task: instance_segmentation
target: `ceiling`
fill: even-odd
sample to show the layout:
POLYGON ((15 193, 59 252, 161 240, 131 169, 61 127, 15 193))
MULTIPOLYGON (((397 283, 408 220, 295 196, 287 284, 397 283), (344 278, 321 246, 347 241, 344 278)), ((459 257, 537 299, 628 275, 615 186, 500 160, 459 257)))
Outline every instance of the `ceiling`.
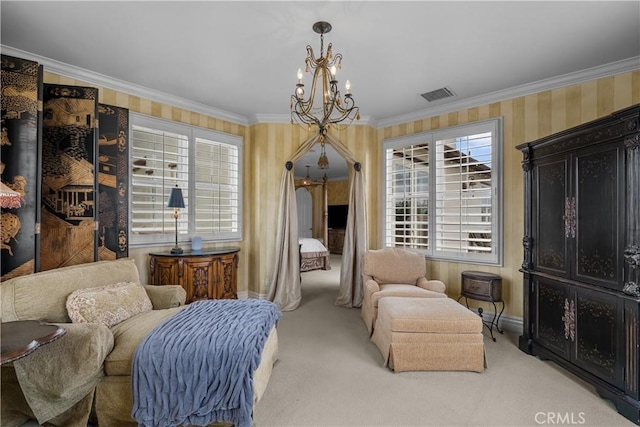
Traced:
MULTIPOLYGON (((318 55, 320 39, 311 27, 315 21, 329 21, 334 29, 325 36, 325 45, 332 42, 334 53, 343 53, 342 69, 337 76, 341 85, 349 78, 352 91, 364 122, 377 126, 400 123, 415 114, 454 105, 513 88, 631 59, 640 69, 640 2, 636 1, 513 1, 509 2, 363 1, 295 2, 279 1, 172 1, 106 1, 0 1, 2 51, 25 52, 154 91, 185 99, 246 123, 258 121, 288 121, 291 95, 295 88, 297 68, 303 68, 308 43, 318 55), (456 96, 429 103, 420 94, 444 87, 450 88, 456 96)), ((297 164, 315 166, 319 150, 315 155, 297 164)), ((305 167, 296 168, 304 175, 305 167)))

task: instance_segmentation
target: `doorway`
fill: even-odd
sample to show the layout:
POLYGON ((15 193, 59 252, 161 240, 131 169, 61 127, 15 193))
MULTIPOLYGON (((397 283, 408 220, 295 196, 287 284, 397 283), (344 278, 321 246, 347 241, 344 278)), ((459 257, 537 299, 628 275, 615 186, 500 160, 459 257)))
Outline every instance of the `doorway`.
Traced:
POLYGON ((296 191, 296 202, 298 217, 298 233, 300 238, 312 238, 312 219, 313 215, 312 210, 312 198, 310 192, 305 188, 298 188, 296 191))

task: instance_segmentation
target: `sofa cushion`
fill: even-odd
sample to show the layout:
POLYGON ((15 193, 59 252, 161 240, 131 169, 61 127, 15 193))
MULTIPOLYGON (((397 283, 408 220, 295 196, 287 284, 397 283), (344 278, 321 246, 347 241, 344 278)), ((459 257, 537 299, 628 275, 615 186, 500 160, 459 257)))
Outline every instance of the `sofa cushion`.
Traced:
POLYGON ((74 323, 101 323, 108 327, 115 325, 139 313, 153 310, 152 304, 143 286, 133 282, 122 282, 114 284, 90 288, 80 289, 73 292, 67 298, 66 307, 69 316, 74 323))
POLYGON ((18 320, 39 320, 45 322, 70 323, 66 308, 66 301, 69 294, 76 290, 89 287, 102 286, 122 282, 140 282, 139 273, 133 258, 122 258, 117 260, 102 261, 76 265, 49 270, 17 277, 0 283, 0 301, 1 311, 0 316, 3 322, 18 320))
POLYGON ((391 297, 380 300, 377 322, 375 329, 382 328, 388 331, 414 333, 461 334, 481 334, 483 329, 482 318, 454 300, 449 298, 426 299, 418 298, 395 298, 391 297))
POLYGON ((384 297, 399 297, 422 298, 447 298, 447 294, 432 291, 412 285, 402 284, 386 284, 380 286, 380 290, 372 294, 371 301, 374 307, 378 307, 379 300, 384 297))
POLYGON ((157 326, 187 306, 182 306, 174 308, 148 311, 132 317, 110 328, 114 338, 114 348, 104 361, 104 368, 106 376, 130 376, 133 356, 139 344, 146 335, 157 326))

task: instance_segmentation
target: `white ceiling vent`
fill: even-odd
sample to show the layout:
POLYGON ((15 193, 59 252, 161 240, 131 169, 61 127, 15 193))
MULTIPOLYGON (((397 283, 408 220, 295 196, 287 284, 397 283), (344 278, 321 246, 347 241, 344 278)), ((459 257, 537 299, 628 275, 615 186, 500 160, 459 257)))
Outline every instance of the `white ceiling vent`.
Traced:
POLYGON ((425 93, 420 95, 429 102, 430 102, 446 98, 455 96, 455 94, 452 90, 447 87, 442 88, 438 89, 425 93))

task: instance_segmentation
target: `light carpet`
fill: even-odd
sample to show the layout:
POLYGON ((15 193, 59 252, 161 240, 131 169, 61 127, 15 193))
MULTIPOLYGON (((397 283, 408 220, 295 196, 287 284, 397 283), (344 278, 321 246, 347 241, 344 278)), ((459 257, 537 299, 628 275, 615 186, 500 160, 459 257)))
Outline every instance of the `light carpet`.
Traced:
MULTIPOLYGON (((370 340, 359 310, 337 307, 333 303, 338 293, 340 257, 333 255, 331 261, 333 269, 302 273, 302 303, 297 310, 284 313, 278 326, 279 342, 279 361, 275 366, 265 394, 254 410, 255 426, 542 426, 573 425, 584 426, 631 426, 635 425, 616 412, 613 405, 596 394, 594 388, 551 362, 545 362, 521 352, 517 347, 518 334, 507 332, 503 335, 497 334, 497 342, 492 342, 485 328, 485 345, 488 367, 483 373, 461 372, 412 372, 394 373, 382 365, 383 359, 378 349, 370 340)), ((23 426, 38 426, 33 421, 23 426)))
POLYGON ((485 327, 485 345, 488 367, 483 373, 461 372, 411 372, 395 373, 382 366, 383 359, 378 349, 370 340, 359 309, 347 309, 333 305, 338 293, 340 256, 332 256, 332 270, 302 273, 302 303, 297 310, 284 313, 278 327, 280 349, 278 362, 274 369, 266 392, 254 411, 255 426, 528 426, 549 425, 628 426, 635 425, 616 412, 613 405, 596 394, 594 388, 551 362, 539 360, 520 351, 517 346, 518 333, 496 334, 497 342, 493 343, 485 327))

